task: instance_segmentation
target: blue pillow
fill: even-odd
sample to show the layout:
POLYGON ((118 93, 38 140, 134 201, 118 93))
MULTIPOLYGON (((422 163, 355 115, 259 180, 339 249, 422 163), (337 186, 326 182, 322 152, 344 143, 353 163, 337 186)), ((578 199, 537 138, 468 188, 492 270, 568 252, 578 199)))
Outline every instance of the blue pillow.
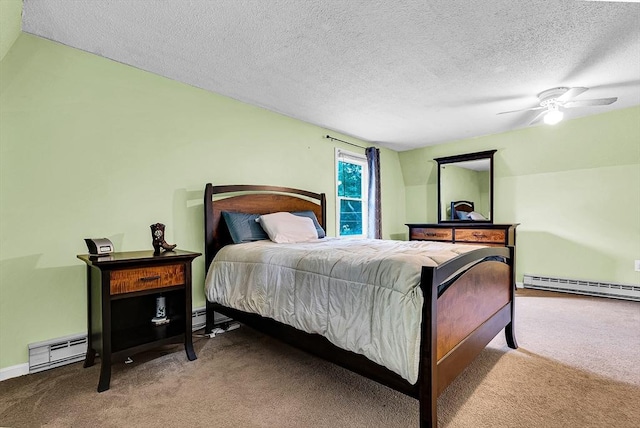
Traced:
POLYGON ((457 211, 456 209, 456 214, 458 218, 458 219, 463 220, 470 220, 468 213, 463 211, 457 211))
POLYGON ((304 211, 292 212, 292 214, 303 217, 307 217, 312 219, 316 228, 317 234, 318 234, 318 238, 323 238, 326 236, 325 232, 319 223, 315 214, 313 211, 309 210, 310 211, 304 211))
POLYGON ((248 214, 244 213, 223 211, 222 215, 226 223, 232 239, 235 244, 269 239, 266 233, 256 220, 261 215, 257 214, 248 214))

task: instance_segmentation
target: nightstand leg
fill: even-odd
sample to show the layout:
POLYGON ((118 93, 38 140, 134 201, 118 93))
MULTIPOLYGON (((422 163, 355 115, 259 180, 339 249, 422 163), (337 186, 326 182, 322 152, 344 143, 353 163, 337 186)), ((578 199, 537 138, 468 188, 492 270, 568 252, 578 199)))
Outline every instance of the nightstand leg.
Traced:
POLYGON ((89 347, 87 350, 83 367, 86 368, 90 367, 94 365, 96 351, 93 349, 89 347))
POLYGON ((103 360, 101 364, 101 368, 99 382, 97 391, 102 392, 108 390, 110 386, 111 368, 111 363, 107 360, 103 360))
POLYGON ((191 340, 185 340, 185 350, 189 361, 192 361, 197 359, 197 357, 193 348, 193 345, 191 340))
POLYGON ((96 353, 92 346, 92 302, 92 290, 91 271, 91 267, 87 264, 86 271, 87 299, 87 351, 83 367, 86 368, 93 366, 96 353))

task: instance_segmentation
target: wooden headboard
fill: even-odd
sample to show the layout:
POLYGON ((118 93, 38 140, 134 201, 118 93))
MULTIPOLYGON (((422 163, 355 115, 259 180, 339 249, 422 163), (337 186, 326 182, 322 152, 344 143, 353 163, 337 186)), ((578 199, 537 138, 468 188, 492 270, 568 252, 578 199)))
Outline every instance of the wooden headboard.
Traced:
POLYGON ((468 213, 474 211, 474 202, 461 200, 462 201, 451 201, 451 220, 457 220, 455 211, 462 211, 468 213))
POLYGON ((273 186, 243 185, 236 185, 214 186, 210 183, 205 185, 204 199, 205 247, 205 257, 207 270, 217 251, 225 245, 232 243, 231 237, 222 217, 222 211, 240 212, 254 214, 267 214, 277 212, 305 211, 310 210, 314 212, 321 226, 326 230, 326 198, 324 193, 315 193, 298 189, 273 186))

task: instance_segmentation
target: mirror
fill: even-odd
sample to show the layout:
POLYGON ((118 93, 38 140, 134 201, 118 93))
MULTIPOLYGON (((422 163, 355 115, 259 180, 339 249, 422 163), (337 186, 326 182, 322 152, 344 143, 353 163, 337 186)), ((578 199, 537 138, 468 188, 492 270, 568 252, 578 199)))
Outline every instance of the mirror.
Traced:
POLYGON ((486 151, 433 159, 438 163, 438 222, 477 222, 492 223, 493 201, 493 156, 496 150, 486 151))

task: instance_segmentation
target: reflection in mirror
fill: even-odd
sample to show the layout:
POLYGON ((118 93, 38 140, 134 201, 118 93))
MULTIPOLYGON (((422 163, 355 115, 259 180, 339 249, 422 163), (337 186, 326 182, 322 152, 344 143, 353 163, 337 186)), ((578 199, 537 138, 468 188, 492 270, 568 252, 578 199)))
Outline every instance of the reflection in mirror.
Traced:
POLYGON ((439 164, 438 177, 438 222, 465 221, 492 222, 493 194, 493 156, 495 149, 491 151, 467 154, 435 159, 439 164))
POLYGON ((448 164, 440 166, 441 172, 441 218, 448 220, 468 220, 469 212, 477 212, 486 219, 490 219, 490 163, 488 159, 448 164), (451 212, 451 204, 462 200, 467 203, 456 204, 458 208, 451 212))

